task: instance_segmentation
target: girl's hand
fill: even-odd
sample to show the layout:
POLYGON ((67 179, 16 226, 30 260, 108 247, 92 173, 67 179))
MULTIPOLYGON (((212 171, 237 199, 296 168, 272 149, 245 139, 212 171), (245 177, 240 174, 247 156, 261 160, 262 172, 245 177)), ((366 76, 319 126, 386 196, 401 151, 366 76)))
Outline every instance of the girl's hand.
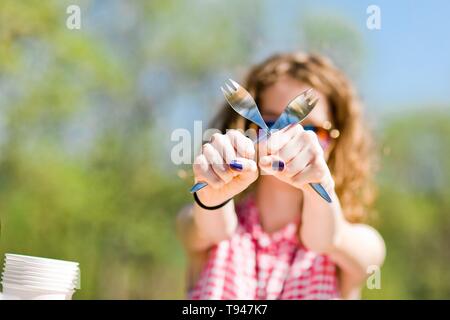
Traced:
POLYGON ((273 175, 285 182, 295 187, 305 191, 313 190, 307 185, 310 183, 321 183, 325 189, 329 192, 334 189, 334 183, 324 157, 324 153, 322 148, 315 133, 311 131, 305 131, 300 124, 295 124, 274 133, 267 140, 260 143, 260 155, 265 154, 260 158, 259 165, 262 171, 267 174, 273 175))
POLYGON ((226 134, 215 133, 208 144, 203 145, 201 154, 195 158, 193 167, 195 182, 203 181, 208 183, 208 186, 197 192, 200 199, 205 205, 210 206, 217 205, 233 197, 244 190, 258 178, 258 171, 256 163, 254 160, 255 154, 255 149, 252 141, 237 130, 228 130, 226 134))

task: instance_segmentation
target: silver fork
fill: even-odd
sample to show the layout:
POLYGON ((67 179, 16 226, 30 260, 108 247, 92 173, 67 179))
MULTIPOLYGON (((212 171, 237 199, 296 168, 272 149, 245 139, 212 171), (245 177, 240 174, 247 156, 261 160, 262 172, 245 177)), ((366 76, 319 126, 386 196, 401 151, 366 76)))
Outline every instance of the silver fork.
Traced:
MULTIPOLYGON (((258 143, 262 138, 266 137, 271 133, 266 123, 262 117, 256 103, 250 93, 236 82, 230 78, 229 80, 230 83, 225 83, 221 90, 225 98, 231 107, 239 114, 250 121, 254 123, 265 131, 265 134, 257 138, 253 143, 258 143)), ((199 181, 191 187, 190 192, 193 193, 198 191, 207 186, 207 182, 199 181)))
MULTIPOLYGON (((280 116, 276 121, 270 128, 270 130, 278 130, 283 128, 291 124, 295 123, 299 123, 304 120, 313 109, 319 100, 312 89, 307 90, 292 100, 288 105, 280 116)), ((331 198, 323 186, 319 183, 310 183, 310 186, 325 200, 330 203, 332 202, 331 198)))
POLYGON ((222 86, 221 89, 227 101, 232 108, 238 113, 245 118, 254 123, 264 130, 269 134, 269 129, 266 123, 260 113, 259 109, 250 93, 236 82, 230 78, 229 80, 231 84, 225 83, 226 89, 222 86))
MULTIPOLYGON (((243 117, 254 123, 264 130, 265 134, 257 138, 255 143, 259 142, 262 138, 266 138, 270 135, 270 131, 274 129, 281 129, 290 124, 301 122, 312 110, 318 101, 312 89, 308 90, 291 100, 283 112, 270 129, 268 127, 261 115, 257 106, 253 98, 247 90, 231 79, 229 78, 230 84, 225 83, 226 88, 220 87, 226 99, 232 108, 243 117)), ((311 187, 323 198, 328 202, 331 202, 331 198, 321 184, 315 183, 310 183, 311 187)), ((206 182, 197 182, 190 190, 191 193, 197 192, 208 185, 206 182)))

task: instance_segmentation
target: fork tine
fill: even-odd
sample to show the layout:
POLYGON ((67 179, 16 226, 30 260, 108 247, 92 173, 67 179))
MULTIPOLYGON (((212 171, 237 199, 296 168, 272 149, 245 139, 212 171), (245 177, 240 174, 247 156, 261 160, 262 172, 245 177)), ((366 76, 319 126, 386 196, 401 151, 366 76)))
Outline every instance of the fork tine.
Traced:
POLYGON ((293 104, 297 104, 300 105, 304 102, 305 98, 302 96, 298 96, 293 102, 293 104))
POLYGON ((226 85, 226 86, 230 93, 230 95, 234 93, 235 91, 235 89, 231 88, 228 84, 227 82, 226 85))
POLYGON ((312 89, 313 88, 311 88, 307 90, 304 95, 305 100, 307 101, 313 98, 314 97, 314 93, 312 89))
POLYGON ((308 89, 305 93, 305 100, 308 105, 311 105, 312 104, 311 100, 313 100, 317 99, 316 96, 315 92, 314 92, 311 87, 310 89, 308 89))
POLYGON ((309 106, 313 106, 318 102, 319 98, 315 98, 314 100, 309 102, 308 104, 309 106))
POLYGON ((225 96, 225 97, 229 97, 230 93, 226 91, 223 87, 220 87, 221 90, 225 96))
POLYGON ((315 93, 311 87, 310 89, 309 89, 305 92, 305 96, 307 99, 311 99, 315 97, 316 94, 315 93))
POLYGON ((231 83, 235 90, 238 90, 240 86, 239 85, 238 83, 231 79, 228 79, 231 83))

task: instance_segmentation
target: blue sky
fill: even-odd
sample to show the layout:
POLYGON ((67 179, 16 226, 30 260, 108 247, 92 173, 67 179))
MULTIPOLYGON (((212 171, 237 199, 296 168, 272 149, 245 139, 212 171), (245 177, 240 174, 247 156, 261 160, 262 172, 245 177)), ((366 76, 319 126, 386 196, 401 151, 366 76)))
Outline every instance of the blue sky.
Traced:
MULTIPOLYGON (((263 7, 263 27, 261 31, 264 42, 254 53, 254 62, 258 62, 275 52, 295 49, 299 44, 298 32, 293 29, 299 27, 303 13, 312 13, 319 16, 324 13, 340 16, 357 30, 360 35, 365 49, 364 60, 358 77, 351 77, 358 89, 358 93, 364 102, 369 121, 376 126, 382 126, 383 119, 425 106, 450 110, 450 1, 409 1, 405 0, 389 1, 385 0, 365 1, 336 0, 306 1, 287 0, 283 1, 265 0, 263 7), (381 30, 370 30, 366 28, 367 6, 374 4, 381 9, 381 30)), ((204 119, 204 109, 196 109, 195 106, 212 104, 210 100, 196 96, 180 94, 175 100, 167 101, 168 105, 175 106, 169 120, 170 128, 185 127, 191 129, 193 120, 204 119), (192 108, 185 108, 188 104, 192 108)), ((215 102, 222 98, 218 90, 214 92, 215 102)))
MULTIPOLYGON (((362 67, 357 77, 351 77, 358 87, 358 92, 366 106, 369 119, 376 126, 382 125, 384 120, 394 113, 398 114, 416 108, 435 106, 450 109, 450 1, 440 0, 429 1, 345 0, 308 0, 304 1, 292 0, 262 0, 263 8, 260 35, 263 40, 263 45, 256 45, 260 39, 255 39, 256 48, 253 54, 253 62, 258 62, 275 52, 296 49, 301 43, 298 32, 302 17, 311 13, 315 15, 329 14, 340 17, 350 24, 360 35, 365 51, 362 67), (366 10, 369 5, 378 5, 381 11, 381 30, 369 30, 366 26, 367 15, 366 10)), ((192 129, 194 120, 206 120, 209 111, 223 99, 219 87, 227 76, 239 78, 240 74, 234 74, 235 66, 230 66, 229 70, 217 70, 217 75, 208 84, 206 93, 189 87, 183 88, 160 103, 157 116, 163 119, 160 130, 164 130, 168 134, 175 128, 182 128, 192 129)), ((98 5, 105 10, 104 24, 97 27, 102 33, 109 31, 111 10, 117 15, 122 13, 121 6, 113 7, 110 2, 106 10, 102 1, 97 1, 98 5)), ((161 79, 161 72, 156 72, 158 79, 156 83, 169 84, 176 79, 161 79)), ((234 1, 229 10, 240 10, 234 1)), ((150 79, 151 88, 155 89, 155 79, 150 79)), ((204 0, 206 6, 212 0, 204 0)), ((95 16, 95 22, 99 21, 99 16, 95 16)), ((194 1, 198 5, 203 1, 194 1)), ((116 0, 116 4, 123 3, 116 0)), ((114 41, 116 36, 112 33, 114 41)))
POLYGON ((272 45, 275 50, 289 49, 287 45, 291 40, 293 34, 289 32, 293 19, 297 19, 297 14, 303 11, 319 12, 332 12, 347 19, 361 33, 363 42, 367 50, 364 65, 359 83, 360 92, 369 108, 370 113, 380 116, 424 104, 450 107, 450 1, 349 1, 324 0, 318 1, 284 1, 266 0, 267 30, 272 30, 272 45), (372 4, 379 6, 381 11, 381 30, 370 30, 366 28, 367 7, 372 4))

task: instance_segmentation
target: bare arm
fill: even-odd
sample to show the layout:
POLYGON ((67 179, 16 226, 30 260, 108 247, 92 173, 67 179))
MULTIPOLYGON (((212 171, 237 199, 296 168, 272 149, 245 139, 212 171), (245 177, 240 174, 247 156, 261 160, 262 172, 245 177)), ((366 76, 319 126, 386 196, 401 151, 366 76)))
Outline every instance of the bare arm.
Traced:
POLYGON ((302 240, 306 246, 315 251, 326 254, 335 262, 340 269, 341 275, 341 286, 344 297, 357 298, 362 283, 368 275, 367 271, 369 267, 375 265, 380 267, 383 263, 385 256, 385 246, 382 238, 377 231, 368 225, 360 224, 352 224, 345 220, 338 199, 332 191, 333 202, 329 204, 323 201, 312 191, 306 191, 305 194, 303 219, 300 233, 302 240))
MULTIPOLYGON (((252 141, 237 130, 231 130, 224 134, 214 134, 211 141, 203 146, 201 154, 195 159, 193 167, 196 182, 201 181, 207 182, 208 186, 197 192, 197 196, 205 206, 215 206, 224 202, 247 188, 250 184, 256 180, 258 173, 256 162, 254 161, 255 151, 252 141)), ((179 233, 187 250, 191 252, 197 252, 206 250, 221 241, 230 237, 236 229, 237 219, 234 203, 232 200, 221 208, 214 210, 205 210, 195 203, 191 206, 185 208, 180 212, 177 222, 179 233)))
POLYGON ((324 157, 323 151, 315 134, 310 131, 304 131, 301 125, 296 125, 272 134, 271 138, 267 142, 269 155, 260 158, 260 166, 262 170, 297 188, 301 189, 304 195, 302 224, 300 230, 300 237, 305 246, 316 252, 327 254, 339 266, 345 289, 349 296, 356 297, 355 293, 367 276, 367 268, 372 265, 381 266, 384 260, 385 248, 382 238, 374 229, 366 225, 358 224, 351 224, 345 219, 338 199, 334 191, 334 182, 324 157), (332 197, 332 203, 326 202, 310 187, 308 183, 321 183, 332 197), (286 168, 279 170, 274 170, 271 166, 272 162, 281 159, 286 163, 286 168))
POLYGON ((185 207, 179 214, 177 220, 177 226, 178 232, 187 250, 195 252, 204 251, 208 249, 215 244, 230 237, 235 231, 237 224, 237 219, 234 207, 234 202, 230 201, 228 204, 221 208, 213 211, 203 209, 196 204, 185 207))

